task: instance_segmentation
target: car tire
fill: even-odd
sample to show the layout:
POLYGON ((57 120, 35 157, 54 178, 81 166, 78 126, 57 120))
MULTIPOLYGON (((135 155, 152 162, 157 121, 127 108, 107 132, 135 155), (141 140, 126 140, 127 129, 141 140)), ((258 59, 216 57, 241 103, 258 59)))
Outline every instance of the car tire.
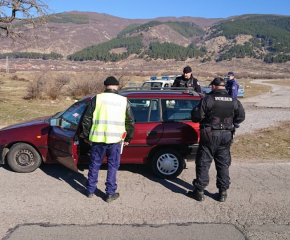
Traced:
POLYGON ((35 171, 41 164, 42 160, 40 155, 35 148, 28 144, 24 143, 17 143, 12 146, 9 151, 7 157, 7 161, 10 168, 16 172, 23 173, 27 173, 35 171))
POLYGON ((173 179, 180 175, 184 168, 184 159, 180 153, 173 149, 165 148, 155 153, 152 159, 151 164, 153 172, 159 177, 167 179, 173 179))

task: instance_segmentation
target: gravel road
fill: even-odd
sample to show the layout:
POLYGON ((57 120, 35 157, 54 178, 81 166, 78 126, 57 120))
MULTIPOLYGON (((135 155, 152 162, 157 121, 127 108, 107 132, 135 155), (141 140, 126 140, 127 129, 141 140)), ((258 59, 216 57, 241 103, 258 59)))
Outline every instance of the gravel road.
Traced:
POLYGON ((245 133, 250 133, 256 130, 276 125, 280 121, 290 120, 290 87, 285 86, 281 86, 268 83, 267 84, 267 80, 253 80, 252 83, 257 84, 262 84, 271 86, 272 90, 265 94, 249 98, 242 99, 240 100, 244 107, 246 112, 246 118, 239 129, 237 129, 236 134, 237 135, 245 133))

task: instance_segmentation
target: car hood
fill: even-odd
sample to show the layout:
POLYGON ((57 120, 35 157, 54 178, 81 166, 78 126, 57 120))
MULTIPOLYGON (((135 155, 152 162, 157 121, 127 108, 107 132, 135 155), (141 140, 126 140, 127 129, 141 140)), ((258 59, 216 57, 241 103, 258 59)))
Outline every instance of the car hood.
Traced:
POLYGON ((37 125, 43 124, 44 121, 50 117, 52 116, 44 116, 46 117, 41 117, 37 118, 27 121, 11 125, 5 127, 1 129, 0 128, 1 132, 3 130, 8 130, 16 128, 26 127, 34 125, 34 126, 37 125))

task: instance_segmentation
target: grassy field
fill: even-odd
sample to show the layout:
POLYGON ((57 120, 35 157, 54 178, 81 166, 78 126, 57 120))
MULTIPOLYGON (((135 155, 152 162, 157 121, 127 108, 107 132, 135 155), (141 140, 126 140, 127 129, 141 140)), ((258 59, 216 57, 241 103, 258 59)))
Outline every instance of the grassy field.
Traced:
MULTIPOLYGON (((42 116, 46 116, 51 115, 57 112, 65 109, 69 106, 75 101, 72 100, 61 99, 59 100, 25 100, 24 98, 27 94, 27 89, 29 82, 25 81, 11 80, 11 75, 7 74, 0 73, 1 84, 0 85, 0 126, 5 126, 35 118, 42 116)), ((22 75, 25 79, 30 79, 31 77, 30 73, 22 75)))
POLYGON ((260 130, 254 133, 237 136, 235 139, 231 149, 232 157, 234 161, 261 162, 290 162, 290 127, 289 129, 290 121, 285 121, 280 123, 276 126, 267 128, 267 129, 260 130))
MULTIPOLYGON (((29 84, 35 77, 36 72, 19 72, 21 73, 10 74, 0 73, 0 126, 6 126, 42 116, 47 116, 66 109, 75 101, 73 99, 65 96, 61 96, 60 99, 54 100, 48 99, 38 100, 24 100, 24 98, 27 94, 27 88, 29 84), (12 80, 14 75, 17 75, 18 80, 12 80), (23 78, 22 80, 18 79, 23 78)), ((289 122, 283 122, 278 126, 263 130, 252 134, 248 134, 236 137, 232 147, 232 153, 233 159, 237 161, 241 160, 245 161, 273 161, 277 159, 280 161, 289 161, 290 151, 290 137, 289 122), (247 152, 245 157, 245 151, 247 152), (278 139, 282 141, 277 141, 278 139)), ((250 83, 251 79, 240 79, 238 80, 245 83, 245 98, 261 94, 269 91, 270 87, 250 83)), ((79 82, 84 78, 94 77, 95 73, 70 73, 68 74, 75 79, 80 78, 79 82)), ((149 80, 149 77, 141 77, 127 76, 132 82, 137 82, 140 86, 143 81, 149 80)), ((290 86, 290 80, 281 79, 272 83, 290 86)), ((57 73, 61 75, 66 73, 57 73)), ((51 75, 51 78, 56 76, 51 75)))

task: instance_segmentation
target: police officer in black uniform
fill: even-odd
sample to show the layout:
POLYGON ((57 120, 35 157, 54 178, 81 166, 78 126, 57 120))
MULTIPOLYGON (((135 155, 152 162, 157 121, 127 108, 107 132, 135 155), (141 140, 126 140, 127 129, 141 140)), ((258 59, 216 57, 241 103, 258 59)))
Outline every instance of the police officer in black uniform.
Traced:
POLYGON ((181 87, 186 88, 190 87, 194 89, 193 90, 199 93, 201 93, 201 88, 199 82, 196 78, 193 77, 192 73, 192 69, 188 66, 186 66, 183 70, 183 75, 179 77, 176 78, 173 83, 172 87, 181 87))
POLYGON ((231 162, 230 148, 232 141, 232 133, 234 130, 234 124, 238 124, 244 121, 245 117, 244 109, 240 101, 231 97, 227 92, 225 88, 225 83, 224 79, 218 77, 213 80, 210 85, 212 85, 212 91, 202 99, 196 107, 191 111, 192 122, 200 122, 200 141, 196 156, 196 179, 193 180, 194 191, 189 191, 188 196, 193 198, 198 201, 204 201, 204 189, 209 183, 209 169, 213 158, 214 159, 217 172, 216 186, 219 190, 219 201, 224 202, 227 197, 227 190, 230 184, 229 169, 231 162))

